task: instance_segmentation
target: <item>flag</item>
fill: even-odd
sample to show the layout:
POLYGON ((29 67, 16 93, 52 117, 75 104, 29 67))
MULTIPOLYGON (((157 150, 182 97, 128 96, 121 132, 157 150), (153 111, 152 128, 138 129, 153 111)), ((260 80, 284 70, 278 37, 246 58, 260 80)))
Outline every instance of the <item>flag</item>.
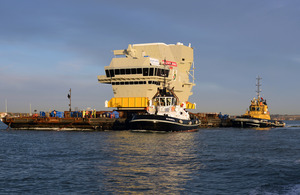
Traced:
POLYGON ((68 97, 69 100, 70 98, 70 94, 69 93, 67 97, 68 97))

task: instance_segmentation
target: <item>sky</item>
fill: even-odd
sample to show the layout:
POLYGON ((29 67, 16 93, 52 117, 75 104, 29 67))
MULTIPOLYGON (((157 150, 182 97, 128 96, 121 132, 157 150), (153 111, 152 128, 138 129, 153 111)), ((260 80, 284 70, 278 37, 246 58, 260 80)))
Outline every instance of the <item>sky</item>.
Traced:
POLYGON ((168 44, 175 44, 180 41, 185 45, 191 44, 194 49, 194 58, 196 83, 189 101, 197 103, 197 109, 191 112, 221 112, 225 114, 236 115, 243 114, 248 107, 252 98, 256 96, 256 76, 262 77, 262 95, 268 102, 269 109, 271 114, 300 114, 300 0, 190 0, 154 0, 150 1, 132 0, 125 1, 119 0, 106 1, 102 0, 0 0, 0 112, 5 112, 5 100, 9 112, 28 112, 32 111, 68 110, 69 101, 67 95, 72 88, 72 108, 85 109, 89 107, 98 110, 107 110, 103 103, 113 97, 111 85, 98 83, 97 76, 104 75, 104 66, 108 66, 113 56, 112 50, 125 49, 131 44, 162 42, 168 44))

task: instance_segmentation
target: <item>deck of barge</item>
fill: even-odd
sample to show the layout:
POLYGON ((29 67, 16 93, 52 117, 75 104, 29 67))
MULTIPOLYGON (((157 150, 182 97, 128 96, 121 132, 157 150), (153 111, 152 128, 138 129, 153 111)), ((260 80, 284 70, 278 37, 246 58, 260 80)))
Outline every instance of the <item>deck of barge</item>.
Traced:
POLYGON ((93 131, 112 130, 126 130, 127 124, 126 126, 127 120, 124 118, 118 118, 120 119, 112 118, 57 118, 51 117, 47 118, 29 117, 19 117, 15 118, 4 118, 3 122, 9 126, 9 128, 17 129, 30 130, 89 130, 93 131))

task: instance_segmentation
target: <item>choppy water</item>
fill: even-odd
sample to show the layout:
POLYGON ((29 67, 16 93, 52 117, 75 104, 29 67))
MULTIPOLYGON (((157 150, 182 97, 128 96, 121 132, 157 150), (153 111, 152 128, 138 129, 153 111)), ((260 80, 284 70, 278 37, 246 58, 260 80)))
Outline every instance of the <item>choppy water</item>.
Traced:
POLYGON ((230 128, 221 128, 201 129, 197 132, 189 133, 144 133, 124 131, 85 132, 5 130, 5 126, 0 124, 0 153, 0 193, 7 194, 141 194, 264 194, 272 195, 283 194, 300 194, 300 121, 288 122, 288 127, 261 131, 262 130, 230 128))

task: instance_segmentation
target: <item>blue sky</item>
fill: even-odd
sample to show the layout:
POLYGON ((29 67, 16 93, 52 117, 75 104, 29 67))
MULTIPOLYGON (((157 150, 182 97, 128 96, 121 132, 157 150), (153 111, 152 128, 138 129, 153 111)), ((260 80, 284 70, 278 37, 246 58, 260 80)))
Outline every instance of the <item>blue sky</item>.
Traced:
POLYGON ((68 110, 68 90, 72 87, 72 106, 81 109, 89 107, 104 111, 104 101, 113 97, 111 86, 97 83, 97 75, 104 75, 104 66, 108 66, 113 56, 112 50, 127 48, 128 44, 163 42, 169 44, 181 42, 187 45, 191 43, 194 50, 196 85, 193 89, 194 95, 190 97, 190 101, 198 103, 196 112, 220 112, 230 114, 243 114, 256 93, 255 81, 259 74, 262 78, 262 95, 267 99, 271 114, 300 114, 300 76, 300 0, 218 0, 180 1, 174 0, 130 1, 113 0, 109 1, 93 0, 53 0, 49 1, 41 0, 0 0, 0 112, 5 110, 5 98, 8 103, 8 112, 29 112, 30 104, 33 109, 46 111, 53 110, 68 110))

